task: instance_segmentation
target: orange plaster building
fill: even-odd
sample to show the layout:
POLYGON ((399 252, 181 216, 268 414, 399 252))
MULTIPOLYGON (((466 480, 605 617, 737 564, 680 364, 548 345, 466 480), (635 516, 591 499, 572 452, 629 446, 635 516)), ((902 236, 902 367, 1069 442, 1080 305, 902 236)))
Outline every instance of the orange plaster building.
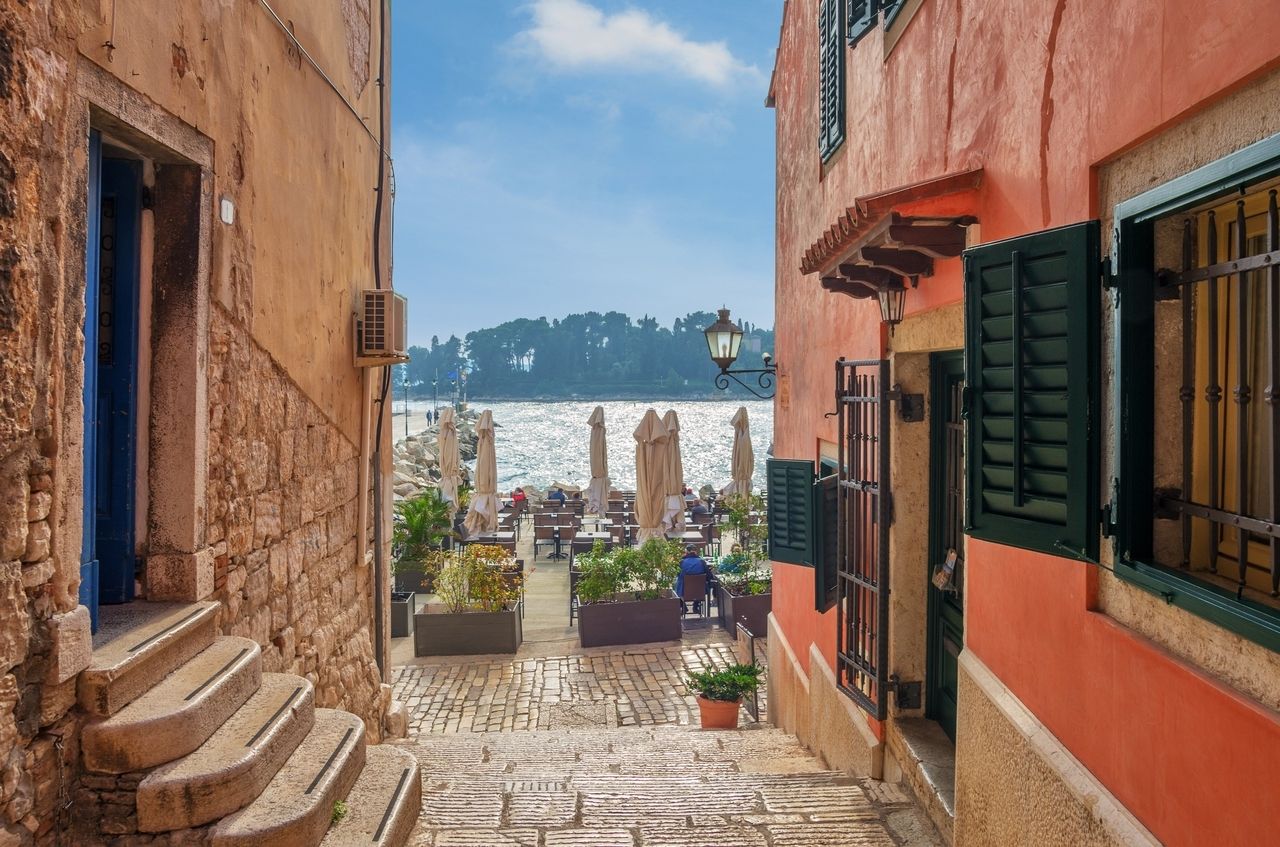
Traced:
POLYGON ((1276 844, 1274 773, 1280 757, 1280 219, 1280 5, 1264 0, 1225 0, 1210 7, 1192 0, 787 0, 769 101, 777 117, 777 387, 774 455, 769 472, 774 591, 769 635, 771 716, 837 767, 910 785, 951 843, 1242 845, 1276 844))

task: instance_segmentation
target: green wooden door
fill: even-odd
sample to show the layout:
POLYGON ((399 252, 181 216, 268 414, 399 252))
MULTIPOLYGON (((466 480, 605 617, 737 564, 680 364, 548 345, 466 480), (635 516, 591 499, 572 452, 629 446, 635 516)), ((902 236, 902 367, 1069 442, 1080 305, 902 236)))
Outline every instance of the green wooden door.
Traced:
POLYGON ((964 444, 963 393, 965 384, 963 352, 934 354, 931 362, 932 384, 930 517, 928 586, 928 646, 926 715, 939 723, 950 738, 955 741, 958 683, 958 657, 963 645, 963 608, 964 444), (945 587, 939 588, 934 576, 953 550, 956 557, 954 571, 945 587))

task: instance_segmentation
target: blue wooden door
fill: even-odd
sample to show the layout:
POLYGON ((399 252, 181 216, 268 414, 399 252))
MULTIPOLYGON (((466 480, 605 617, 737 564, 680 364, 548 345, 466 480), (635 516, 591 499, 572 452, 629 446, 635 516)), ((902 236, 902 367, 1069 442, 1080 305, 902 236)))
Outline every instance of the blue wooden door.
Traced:
POLYGON ((98 241, 101 187, 101 136, 95 131, 90 133, 87 196, 86 280, 85 295, 83 400, 83 497, 80 602, 90 609, 93 631, 98 629, 98 582, 99 566, 96 554, 96 453, 97 385, 96 381, 97 339, 98 241))
POLYGON ((101 161, 100 215, 98 223, 96 360, 97 382, 94 497, 96 510, 96 554, 99 565, 98 600, 102 603, 124 603, 133 599, 135 563, 134 526, 135 502, 137 343, 140 215, 142 187, 140 161, 104 157, 101 161))

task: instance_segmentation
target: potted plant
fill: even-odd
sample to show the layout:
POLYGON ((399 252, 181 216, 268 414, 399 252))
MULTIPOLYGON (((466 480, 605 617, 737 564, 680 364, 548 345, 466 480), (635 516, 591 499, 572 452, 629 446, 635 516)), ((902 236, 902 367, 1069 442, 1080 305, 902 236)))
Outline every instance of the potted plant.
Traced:
POLYGON ((702 729, 735 729, 738 724, 739 708, 745 695, 754 692, 758 686, 762 670, 758 664, 733 665, 726 668, 688 673, 687 685, 697 696, 702 729))
POLYGON ((440 602, 430 603, 414 616, 415 656, 516 653, 523 638, 520 602, 521 571, 517 560, 501 547, 486 545, 471 545, 447 556, 436 579, 436 591, 440 602))
POLYGON ((441 563, 440 546, 451 530, 448 502, 442 497, 437 489, 425 489, 421 495, 396 503, 392 537, 394 554, 392 569, 396 592, 431 593, 434 577, 441 563))
POLYGON ((620 645, 679 640, 682 635, 679 600, 672 589, 679 571, 680 543, 661 539, 651 539, 639 548, 621 548, 606 552, 603 543, 597 542, 589 553, 578 555, 576 561, 580 573, 576 580, 577 588, 580 644, 584 647, 620 645))
POLYGON ((771 594, 772 574, 771 565, 764 550, 765 523, 753 519, 753 513, 763 515, 765 509, 762 497, 749 495, 737 495, 726 498, 727 516, 726 523, 737 539, 732 552, 720 559, 716 567, 717 587, 717 601, 723 625, 736 629, 737 624, 742 623, 754 636, 767 635, 767 620, 771 610, 771 594))

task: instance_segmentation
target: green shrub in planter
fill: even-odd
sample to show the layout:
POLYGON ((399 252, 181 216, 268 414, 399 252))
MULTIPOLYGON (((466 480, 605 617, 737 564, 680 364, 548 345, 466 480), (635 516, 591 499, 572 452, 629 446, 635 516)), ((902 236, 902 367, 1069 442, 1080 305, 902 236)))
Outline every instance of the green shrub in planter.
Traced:
POLYGON ((697 695, 707 700, 736 702, 757 689, 763 669, 758 664, 736 664, 723 669, 689 673, 686 680, 689 688, 697 695))

